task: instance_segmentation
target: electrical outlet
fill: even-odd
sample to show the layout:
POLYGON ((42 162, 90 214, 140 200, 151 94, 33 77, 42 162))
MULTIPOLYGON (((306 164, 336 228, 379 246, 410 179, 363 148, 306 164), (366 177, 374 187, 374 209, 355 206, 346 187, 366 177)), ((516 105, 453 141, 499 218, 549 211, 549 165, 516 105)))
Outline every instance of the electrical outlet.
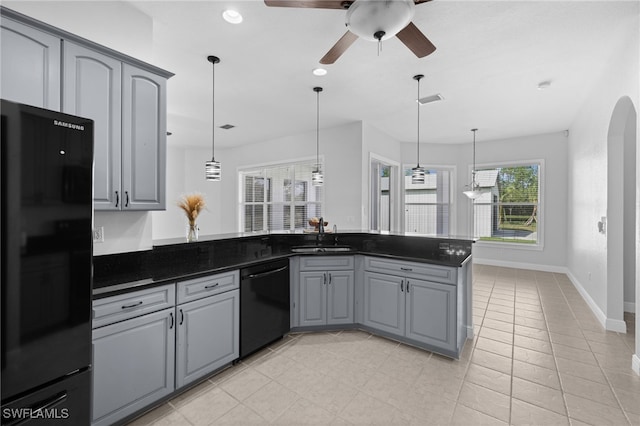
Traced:
POLYGON ((101 226, 93 230, 93 242, 96 243, 103 243, 104 241, 104 227, 101 226))

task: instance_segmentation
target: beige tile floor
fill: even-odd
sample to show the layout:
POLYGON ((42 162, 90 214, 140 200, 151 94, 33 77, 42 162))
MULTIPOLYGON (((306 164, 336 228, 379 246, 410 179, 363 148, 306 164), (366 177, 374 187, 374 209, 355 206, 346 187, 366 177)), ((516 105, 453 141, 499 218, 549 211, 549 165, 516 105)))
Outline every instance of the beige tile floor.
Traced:
POLYGON ((561 274, 475 265, 474 270, 474 294, 473 309, 476 338, 467 341, 462 358, 455 361, 360 331, 294 334, 219 374, 134 421, 131 425, 305 425, 393 424, 420 425, 525 425, 640 425, 640 378, 630 369, 635 333, 633 315, 626 315, 629 331, 626 335, 604 331, 566 276, 561 274))

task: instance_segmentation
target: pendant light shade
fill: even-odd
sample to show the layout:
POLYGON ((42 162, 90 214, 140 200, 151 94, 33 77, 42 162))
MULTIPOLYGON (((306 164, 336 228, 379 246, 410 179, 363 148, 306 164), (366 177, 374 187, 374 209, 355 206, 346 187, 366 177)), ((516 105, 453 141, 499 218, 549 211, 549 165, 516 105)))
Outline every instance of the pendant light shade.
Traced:
POLYGON ((418 82, 418 95, 416 99, 417 109, 417 152, 416 167, 412 168, 412 184, 425 184, 425 170, 421 167, 419 163, 420 153, 420 104, 418 101, 420 98, 420 80, 425 76, 421 74, 417 74, 412 78, 418 82))
POLYGON ((221 163, 215 160, 215 64, 219 63, 220 59, 215 56, 208 56, 207 60, 212 63, 212 103, 212 160, 205 162, 205 177, 207 181, 221 181, 221 163))
POLYGON ((476 133, 478 129, 476 128, 470 130, 473 132, 473 161, 472 178, 471 183, 469 186, 469 190, 463 192, 467 197, 473 200, 477 199, 482 193, 480 189, 479 185, 476 180, 476 144, 475 146, 476 140, 476 133))
POLYGON ((323 186, 324 178, 321 169, 319 159, 319 94, 323 91, 323 87, 314 87, 313 89, 317 96, 317 113, 316 144, 316 167, 312 174, 312 186, 323 186))

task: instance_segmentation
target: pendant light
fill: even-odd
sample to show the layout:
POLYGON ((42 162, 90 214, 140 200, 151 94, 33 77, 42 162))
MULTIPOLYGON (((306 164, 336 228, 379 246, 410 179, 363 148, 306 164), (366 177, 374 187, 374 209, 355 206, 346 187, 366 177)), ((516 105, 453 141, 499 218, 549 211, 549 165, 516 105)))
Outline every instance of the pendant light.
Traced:
POLYGON ((316 144, 316 169, 312 173, 312 186, 323 186, 323 175, 321 171, 319 159, 319 94, 323 91, 323 87, 314 87, 313 89, 317 96, 317 113, 316 144))
POLYGON ((207 181, 221 181, 221 163, 215 160, 215 120, 214 122, 215 114, 215 64, 219 63, 220 59, 215 56, 208 56, 207 60, 212 63, 213 74, 212 95, 212 160, 205 163, 205 176, 207 181))
POLYGON ((421 74, 417 74, 412 78, 418 82, 418 95, 416 99, 417 108, 417 166, 412 169, 412 175, 411 184, 425 184, 425 170, 419 165, 420 151, 420 104, 418 101, 420 98, 420 80, 425 76, 421 74))
POLYGON ((476 133, 478 129, 476 128, 470 130, 473 132, 473 161, 472 178, 471 183, 469 186, 471 189, 463 192, 467 197, 473 200, 477 199, 482 193, 480 190, 479 185, 476 181, 476 133))

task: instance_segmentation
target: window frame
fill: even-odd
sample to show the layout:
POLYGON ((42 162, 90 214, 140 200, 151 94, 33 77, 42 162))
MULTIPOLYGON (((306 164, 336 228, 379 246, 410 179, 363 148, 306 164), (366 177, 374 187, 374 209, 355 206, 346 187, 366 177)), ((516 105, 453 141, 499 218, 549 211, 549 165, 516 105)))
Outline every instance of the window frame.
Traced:
MULTIPOLYGON (((545 207, 544 191, 545 185, 545 163, 544 159, 524 159, 526 160, 503 161, 499 162, 481 163, 476 164, 476 170, 481 170, 512 167, 538 165, 538 208, 536 213, 537 217, 537 243, 533 244, 527 244, 515 242, 503 241, 489 241, 481 240, 475 236, 475 214, 474 209, 475 201, 469 198, 469 226, 470 234, 475 240, 475 245, 482 247, 493 248, 503 248, 536 251, 540 251, 544 250, 545 207)), ((469 183, 471 180, 473 167, 470 165, 468 169, 469 183)))
MULTIPOLYGON (((449 172, 449 233, 445 236, 455 236, 457 231, 457 222, 456 203, 457 197, 456 193, 457 183, 457 166, 448 164, 424 164, 420 166, 427 170, 443 170, 449 172)), ((402 211, 401 218, 401 228, 403 233, 407 235, 431 237, 442 237, 445 235, 426 234, 406 231, 406 201, 405 170, 415 167, 415 164, 411 164, 403 163, 400 168, 401 192, 401 207, 402 211)))
MULTIPOLYGON (((256 172, 260 172, 260 177, 269 183, 269 187, 273 186, 272 178, 264 171, 270 169, 286 168, 289 167, 294 169, 298 166, 316 166, 317 162, 315 157, 310 157, 281 162, 271 162, 262 164, 238 166, 236 172, 238 187, 237 217, 238 221, 237 229, 242 233, 269 233, 273 232, 292 233, 299 233, 303 232, 307 224, 305 219, 303 219, 303 228, 299 229, 295 228, 296 216, 296 211, 299 206, 315 205, 319 206, 320 211, 323 211, 325 202, 325 191, 322 189, 319 201, 297 201, 295 195, 295 190, 291 194, 291 199, 287 201, 269 201, 265 198, 262 202, 258 203, 254 202, 247 203, 244 199, 245 183, 245 178, 256 172), (270 216, 273 206, 284 205, 289 206, 289 213, 294 215, 289 217, 290 229, 276 230, 269 228, 270 220, 270 216), (246 214, 246 206, 254 206, 259 205, 263 206, 263 229, 249 231, 245 230, 246 214)), ((283 179, 283 180, 292 179, 294 187, 298 182, 306 182, 305 191, 309 191, 312 187, 311 178, 308 181, 299 179, 300 178, 294 174, 283 179)), ((323 164, 323 156, 319 158, 321 169, 324 169, 323 164)), ((287 218, 283 213, 283 221, 287 218)))

